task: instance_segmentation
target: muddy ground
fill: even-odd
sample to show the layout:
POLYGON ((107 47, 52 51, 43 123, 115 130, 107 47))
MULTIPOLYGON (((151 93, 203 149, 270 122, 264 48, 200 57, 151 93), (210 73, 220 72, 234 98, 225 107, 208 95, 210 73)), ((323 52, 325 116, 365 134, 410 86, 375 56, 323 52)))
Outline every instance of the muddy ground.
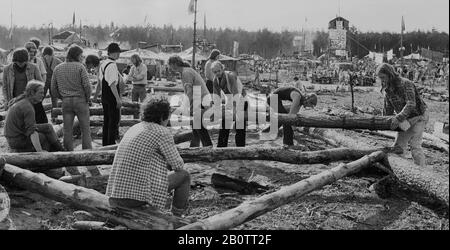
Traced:
MULTIPOLYGON (((236 228, 256 230, 260 229, 279 230, 335 230, 364 229, 439 230, 449 230, 449 215, 438 208, 425 206, 404 197, 393 194, 388 197, 380 197, 368 188, 383 176, 373 174, 347 177, 313 192, 298 200, 259 217, 236 228)), ((194 219, 202 219, 235 207, 245 200, 254 199, 259 195, 240 195, 232 191, 216 189, 210 185, 211 174, 218 172, 247 180, 253 174, 268 177, 272 185, 271 192, 282 186, 290 185, 338 165, 339 164, 294 165, 275 162, 253 161, 243 161, 224 161, 212 163, 185 164, 192 175, 192 190, 188 217, 194 219)), ((69 229, 76 220, 74 213, 77 209, 18 188, 6 186, 11 202, 11 209, 8 221, 0 223, 1 229, 23 229, 27 230, 40 229, 50 230, 69 229)), ((350 93, 340 93, 335 95, 319 95, 319 106, 313 112, 320 112, 326 108, 345 109, 350 105, 350 93)), ((449 158, 448 154, 425 148, 428 164, 438 173, 448 177, 448 168, 449 158)), ((427 101, 431 111, 431 118, 426 130, 432 133, 434 121, 448 122, 449 103, 427 101)), ((355 106, 381 108, 382 103, 381 94, 377 91, 368 93, 356 93, 355 106)), ((297 132, 296 140, 298 145, 302 145, 307 150, 319 150, 333 147, 324 142, 297 132)), ((389 146, 393 140, 349 131, 341 131, 347 135, 359 140, 369 141, 375 146, 389 146)), ((281 137, 274 141, 260 141, 257 133, 249 133, 247 137, 247 145, 282 146, 281 137)), ((2 128, 0 134, 0 152, 7 152, 2 128)), ((110 166, 99 166, 103 174, 107 174, 110 166)), ((230 134, 230 146, 234 146, 234 134, 230 134)), ((98 191, 103 192, 106 184, 95 187, 98 191)), ((183 143, 179 147, 187 147, 189 143, 183 143)), ((100 142, 96 140, 94 145, 99 146, 100 142)), ((217 136, 213 136, 213 141, 217 142, 217 136)))

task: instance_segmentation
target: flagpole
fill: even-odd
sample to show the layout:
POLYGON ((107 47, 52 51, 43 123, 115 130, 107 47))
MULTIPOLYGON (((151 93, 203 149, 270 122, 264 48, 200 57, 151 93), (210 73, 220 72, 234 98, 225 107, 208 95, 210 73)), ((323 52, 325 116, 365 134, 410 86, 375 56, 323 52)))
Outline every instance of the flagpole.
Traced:
POLYGON ((403 36, 404 24, 404 20, 402 15, 401 33, 401 39, 400 44, 401 42, 400 49, 401 65, 403 68, 403 36))
POLYGON ((11 23, 10 38, 11 44, 13 49, 15 49, 15 46, 13 40, 13 1, 11 0, 11 11, 10 15, 11 13, 10 17, 11 21, 10 19, 11 23))
POLYGON ((196 32, 197 14, 197 0, 194 0, 194 29, 193 42, 193 46, 192 63, 192 68, 196 69, 195 65, 195 61, 196 47, 196 32))

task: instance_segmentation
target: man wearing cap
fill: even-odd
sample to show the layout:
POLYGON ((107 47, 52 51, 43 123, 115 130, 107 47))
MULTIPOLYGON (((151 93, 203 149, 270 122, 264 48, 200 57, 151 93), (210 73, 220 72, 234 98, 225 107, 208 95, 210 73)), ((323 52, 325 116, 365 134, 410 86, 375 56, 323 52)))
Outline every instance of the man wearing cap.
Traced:
POLYGON ((118 138, 120 117, 120 111, 122 104, 120 93, 119 82, 123 81, 117 66, 116 61, 120 57, 121 49, 117 43, 110 43, 107 49, 108 58, 102 62, 99 72, 99 79, 101 79, 102 89, 102 102, 104 118, 103 129, 103 136, 102 140, 103 146, 112 145, 116 144, 116 139, 118 138))
POLYGON ((217 61, 220 54, 220 51, 216 49, 213 49, 211 53, 208 60, 205 65, 204 73, 206 80, 206 85, 210 93, 213 93, 213 83, 215 76, 213 72, 212 71, 211 66, 213 62, 217 61))

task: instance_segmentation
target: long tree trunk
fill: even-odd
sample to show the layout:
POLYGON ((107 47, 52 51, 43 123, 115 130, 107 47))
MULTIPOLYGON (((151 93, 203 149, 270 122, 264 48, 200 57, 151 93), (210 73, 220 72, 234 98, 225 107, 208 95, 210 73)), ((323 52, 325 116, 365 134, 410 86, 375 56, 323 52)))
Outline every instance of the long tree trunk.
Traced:
POLYGON ((9 164, 5 164, 3 174, 0 178, 8 183, 11 183, 17 186, 40 194, 44 196, 70 205, 74 207, 91 213, 114 223, 125 226, 131 229, 139 230, 158 229, 173 229, 186 224, 186 222, 164 214, 158 211, 148 209, 144 210, 134 210, 125 208, 113 207, 109 204, 108 197, 94 190, 88 189, 70 184, 50 178, 43 174, 34 173, 28 170, 25 170, 9 164))
MULTIPOLYGON (((275 161, 293 164, 314 164, 348 160, 354 160, 381 149, 369 150, 357 150, 345 148, 340 148, 327 150, 307 152, 302 152, 281 147, 272 148, 256 147, 247 147, 245 148, 196 148, 180 149, 178 150, 185 163, 196 162, 215 162, 225 160, 256 160, 275 161)), ((58 168, 76 166, 105 165, 112 164, 116 151, 111 149, 110 151, 84 151, 66 152, 44 153, 11 153, 2 155, 8 164, 10 164, 35 171, 41 171, 58 168)))
MULTIPOLYGON (((422 142, 422 146, 426 148, 429 148, 437 150, 444 152, 449 153, 449 146, 440 140, 440 139, 433 136, 429 134, 424 133, 424 139, 422 142)), ((383 137, 391 139, 395 139, 396 137, 396 132, 392 131, 356 131, 358 132, 369 133, 369 134, 383 137)))
MULTIPOLYGON (((125 107, 121 108, 121 115, 132 115, 139 114, 139 109, 135 108, 132 108, 125 107)), ((90 116, 102 116, 103 114, 103 108, 101 107, 92 107, 88 110, 90 111, 90 116)), ((52 111, 52 117, 56 117, 62 115, 62 108, 54 108, 52 111)))
POLYGON ((156 92, 165 92, 172 93, 176 92, 180 93, 184 93, 184 89, 181 87, 173 87, 155 86, 151 86, 147 87, 147 92, 151 93, 152 89, 156 92))
MULTIPOLYGON (((399 183, 400 184, 424 195, 428 195, 432 199, 439 203, 445 204, 448 208, 449 204, 448 196, 449 188, 449 182, 448 177, 442 176, 441 174, 434 172, 431 167, 420 167, 416 165, 410 160, 398 156, 394 154, 389 154, 388 159, 390 160, 386 164, 390 165, 395 176, 399 183)), ((372 147, 372 146, 358 140, 359 141, 332 130, 321 130, 322 135, 338 142, 342 146, 361 149, 361 148, 368 149, 372 147)))
POLYGON ((381 160, 386 156, 384 152, 379 151, 373 153, 358 160, 347 164, 342 164, 335 168, 328 170, 292 185, 284 187, 273 193, 262 196, 254 200, 245 202, 237 207, 206 219, 201 220, 192 224, 179 228, 181 230, 224 230, 233 228, 279 207, 294 201, 311 192, 324 186, 332 183, 350 174, 357 172, 363 168, 381 160))
POLYGON ((304 115, 300 114, 294 115, 278 114, 278 122, 281 124, 286 124, 294 126, 308 127, 325 128, 359 129, 380 130, 391 130, 390 127, 392 117, 374 117, 376 116, 370 118, 366 117, 353 116, 347 117, 342 117, 323 115, 304 115))

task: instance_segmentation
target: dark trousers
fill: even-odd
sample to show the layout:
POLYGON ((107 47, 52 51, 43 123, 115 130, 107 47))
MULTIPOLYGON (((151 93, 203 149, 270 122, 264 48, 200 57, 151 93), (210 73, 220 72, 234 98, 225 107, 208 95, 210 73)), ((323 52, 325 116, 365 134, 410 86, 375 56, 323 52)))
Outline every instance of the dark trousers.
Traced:
MULTIPOLYGON (((190 144, 190 147, 199 147, 201 142, 203 147, 212 146, 212 142, 208 131, 203 125, 203 122, 201 124, 201 128, 199 129, 192 129, 193 137, 190 144)), ((203 115, 204 112, 202 110, 201 121, 203 121, 203 115)))
POLYGON ((210 94, 214 93, 213 92, 213 81, 209 80, 207 80, 206 83, 207 88, 210 94))
POLYGON ((104 119, 103 127, 103 131, 102 142, 103 146, 113 145, 116 144, 116 139, 118 138, 119 132, 120 113, 120 109, 117 109, 116 105, 109 104, 104 102, 102 103, 103 107, 104 119))
MULTIPOLYGON (((225 125, 225 117, 222 117, 222 126, 219 132, 218 144, 217 147, 227 147, 229 138, 230 129, 227 129, 225 125)), ((244 121, 244 128, 242 129, 236 129, 237 123, 235 123, 235 129, 236 133, 235 138, 235 143, 237 147, 245 147, 246 141, 246 133, 247 121, 244 121)), ((244 107, 244 108, 245 113, 248 109, 248 102, 245 102, 244 107)))
POLYGON ((43 102, 41 102, 34 105, 35 115, 36 124, 41 124, 48 123, 48 119, 42 103, 43 102))
MULTIPOLYGON (((283 144, 286 145, 290 145, 288 146, 294 145, 293 139, 294 135, 293 131, 292 126, 288 125, 284 125, 278 124, 278 128, 281 128, 279 127, 283 126, 283 144)), ((289 113, 285 108, 282 103, 282 99, 278 99, 278 113, 283 114, 287 114, 289 113)), ((266 132, 270 131, 270 127, 266 129, 263 131, 266 132)), ((270 98, 269 99, 268 97, 267 102, 270 106, 270 98)))

